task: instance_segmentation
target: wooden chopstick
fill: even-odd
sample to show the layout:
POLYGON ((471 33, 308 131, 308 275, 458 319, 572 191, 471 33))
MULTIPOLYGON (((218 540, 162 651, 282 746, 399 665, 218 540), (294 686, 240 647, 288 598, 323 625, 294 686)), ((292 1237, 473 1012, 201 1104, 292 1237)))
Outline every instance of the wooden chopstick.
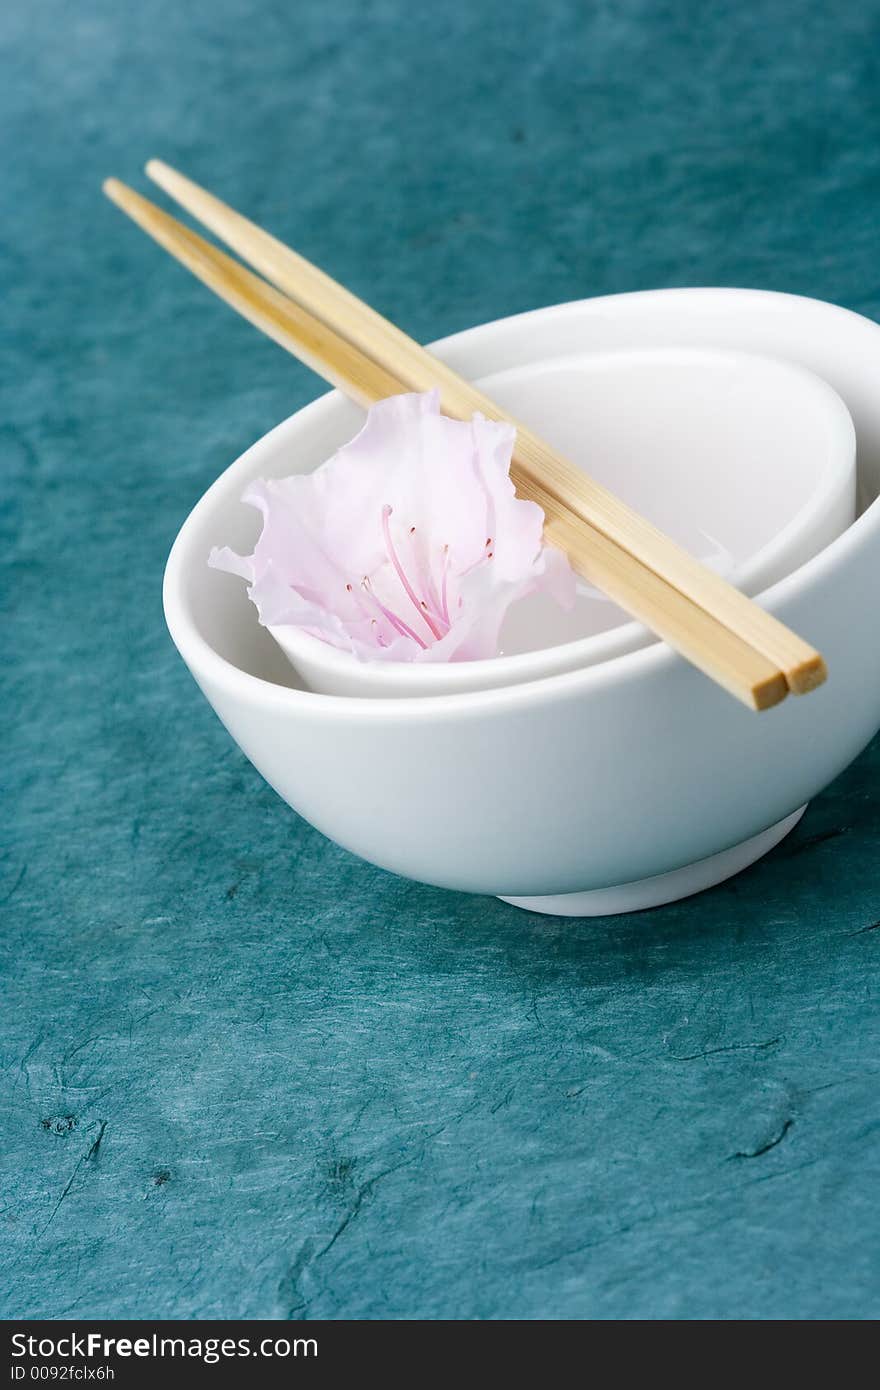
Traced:
MULTIPOLYGON (((545 508, 547 539, 567 550, 576 568, 731 693, 755 710, 767 708, 783 699, 789 689, 784 673, 768 658, 598 529, 572 513, 537 479, 527 476, 517 480, 518 489, 545 508)), ((149 234, 243 316, 364 406, 404 389, 413 389, 314 315, 140 195, 114 179, 104 185, 106 194, 149 234)))
MULTIPOLYGON (((525 483, 540 483, 542 495, 552 494, 567 511, 573 512, 626 550, 759 651, 782 670, 791 691, 804 694, 823 682, 827 674, 824 660, 814 648, 716 574, 705 567, 635 511, 551 447, 520 422, 513 419, 517 432, 512 473, 518 491, 526 492, 525 483)), ((145 171, 167 193, 285 293, 333 327, 413 391, 439 386, 443 411, 458 418, 470 419, 476 410, 493 419, 512 418, 485 395, 381 315, 296 252, 162 161, 150 160, 145 171)))

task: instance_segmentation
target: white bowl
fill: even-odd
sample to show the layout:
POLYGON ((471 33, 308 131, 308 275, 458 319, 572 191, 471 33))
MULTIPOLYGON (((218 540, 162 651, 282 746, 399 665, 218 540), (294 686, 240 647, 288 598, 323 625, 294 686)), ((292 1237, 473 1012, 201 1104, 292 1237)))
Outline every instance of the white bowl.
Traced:
MULTIPOLYGON (((694 348, 657 348, 576 355, 524 365, 482 378, 479 385, 684 546, 750 594, 758 593, 818 552, 852 523, 855 510, 855 432, 845 405, 829 384, 799 365, 751 354, 694 348)), ((595 664, 657 640, 600 592, 582 582, 574 608, 566 614, 546 595, 533 596, 513 606, 501 635, 502 656, 487 660, 449 663, 364 662, 290 625, 269 628, 310 689, 338 695, 421 696, 509 685, 595 664)), ((271 477, 312 470, 323 459, 315 450, 307 412, 301 412, 272 436, 272 449, 260 459, 271 477)))
MULTIPOLYGON (((660 642, 585 669, 500 689, 408 700, 348 698, 305 692, 271 636, 258 626, 240 580, 207 569, 206 554, 219 537, 247 546, 240 491, 276 457, 278 431, 267 436, 218 480, 187 519, 168 559, 164 609, 174 641, 209 701, 256 768, 289 804, 340 845, 387 869, 440 886, 503 896, 540 910, 581 914, 628 910, 682 897, 745 866, 784 835, 802 808, 863 749, 880 725, 880 640, 875 619, 880 552, 880 327, 842 309, 806 299, 761 291, 696 289, 637 293, 549 308, 467 332, 439 345, 440 354, 469 377, 588 352, 686 346, 725 348, 779 357, 802 364, 829 382, 846 402, 856 429, 862 514, 836 541, 760 595, 759 601, 824 651, 831 677, 821 690, 757 716, 740 706, 660 642)), ((279 428, 286 445, 304 424, 323 456, 355 432, 360 414, 331 394, 279 428)))

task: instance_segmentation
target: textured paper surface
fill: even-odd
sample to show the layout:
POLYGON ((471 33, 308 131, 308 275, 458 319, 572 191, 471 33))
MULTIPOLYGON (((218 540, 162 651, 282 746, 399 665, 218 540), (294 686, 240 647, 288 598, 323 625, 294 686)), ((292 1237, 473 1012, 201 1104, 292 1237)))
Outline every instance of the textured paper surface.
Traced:
POLYGON ((220 306, 99 197, 105 174, 132 179, 151 154, 177 164, 295 244, 423 339, 546 302, 652 286, 708 283, 764 286, 821 296, 878 315, 878 4, 666 5, 642 3, 299 3, 43 3, 3 10, 0 117, 14 160, 4 173, 2 411, 6 588, 11 608, 3 643, 6 812, 2 874, 2 1180, 0 1313, 49 1317, 876 1317, 879 1136, 877 1005, 880 812, 877 745, 815 804, 788 843, 737 881, 677 907, 605 922, 557 922, 400 881, 356 861, 303 824, 261 783, 201 698, 166 637, 159 604, 162 564, 179 523, 209 482, 249 443, 320 390, 314 378, 220 306))

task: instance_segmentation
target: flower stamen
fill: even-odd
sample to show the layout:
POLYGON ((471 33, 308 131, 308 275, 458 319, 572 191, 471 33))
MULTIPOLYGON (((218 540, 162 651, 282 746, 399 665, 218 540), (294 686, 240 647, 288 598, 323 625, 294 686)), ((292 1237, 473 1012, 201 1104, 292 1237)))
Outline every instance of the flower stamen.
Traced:
POLYGON ((395 629, 401 635, 407 636, 414 640, 423 650, 427 649, 427 643, 402 619, 396 613, 381 602, 372 589, 368 575, 363 577, 362 588, 367 597, 376 605, 382 615, 395 629))
POLYGON ((426 603, 419 599, 399 559, 391 536, 389 520, 393 510, 387 503, 382 509, 382 520, 383 536, 388 557, 410 601, 431 632, 435 640, 440 640, 445 634, 431 615, 426 603))

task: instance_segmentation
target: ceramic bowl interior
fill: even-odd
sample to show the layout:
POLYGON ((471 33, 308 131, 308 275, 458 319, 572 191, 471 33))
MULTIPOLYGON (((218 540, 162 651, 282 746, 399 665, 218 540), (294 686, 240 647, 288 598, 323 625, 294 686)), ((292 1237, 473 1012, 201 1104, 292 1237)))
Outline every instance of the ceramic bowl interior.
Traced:
MULTIPOLYGON (((855 505, 855 435, 848 412, 836 392, 802 366, 750 354, 707 350, 660 349, 565 356, 485 376, 480 384, 515 416, 528 422, 578 464, 644 514, 687 549, 749 593, 756 593, 817 552, 851 523, 855 505)), ((384 696, 426 695, 511 684, 593 664, 655 640, 598 590, 581 581, 573 610, 565 613, 547 596, 535 595, 513 606, 505 622, 498 659, 461 663, 364 663, 290 626, 269 629, 310 688, 332 694, 384 696)), ((291 433, 261 465, 273 474, 306 470, 321 461, 291 433)))

